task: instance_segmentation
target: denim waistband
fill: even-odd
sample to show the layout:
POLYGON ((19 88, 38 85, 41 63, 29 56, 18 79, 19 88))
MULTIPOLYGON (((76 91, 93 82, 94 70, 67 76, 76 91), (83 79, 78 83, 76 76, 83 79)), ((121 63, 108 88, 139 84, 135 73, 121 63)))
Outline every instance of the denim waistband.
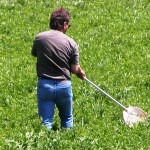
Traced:
POLYGON ((64 82, 68 80, 66 79, 55 79, 48 77, 38 77, 38 80, 56 80, 62 82, 64 82))

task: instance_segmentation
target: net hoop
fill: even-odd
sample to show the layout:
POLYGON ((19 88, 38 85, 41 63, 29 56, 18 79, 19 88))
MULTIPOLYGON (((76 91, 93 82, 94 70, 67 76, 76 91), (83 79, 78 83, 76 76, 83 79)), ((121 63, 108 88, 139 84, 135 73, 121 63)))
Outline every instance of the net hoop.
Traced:
POLYGON ((123 116, 124 122, 128 125, 130 126, 128 127, 133 127, 135 123, 136 124, 140 122, 142 122, 146 119, 147 115, 142 109, 135 106, 130 106, 125 110, 123 112, 123 116))

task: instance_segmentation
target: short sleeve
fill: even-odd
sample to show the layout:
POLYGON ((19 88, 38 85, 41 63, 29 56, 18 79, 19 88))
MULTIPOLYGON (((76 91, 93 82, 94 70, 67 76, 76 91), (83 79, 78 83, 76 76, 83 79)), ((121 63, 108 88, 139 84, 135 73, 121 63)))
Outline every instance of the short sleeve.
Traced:
POLYGON ((33 42, 33 45, 31 50, 31 54, 36 57, 37 56, 36 47, 36 38, 33 42))
POLYGON ((71 65, 78 65, 79 63, 79 52, 78 47, 76 43, 73 44, 75 45, 71 48, 73 48, 72 53, 71 65))

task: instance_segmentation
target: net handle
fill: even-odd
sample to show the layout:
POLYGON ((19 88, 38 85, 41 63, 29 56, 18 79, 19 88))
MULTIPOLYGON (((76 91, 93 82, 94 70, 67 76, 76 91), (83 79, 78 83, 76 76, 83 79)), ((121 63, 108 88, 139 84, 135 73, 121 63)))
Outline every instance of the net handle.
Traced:
POLYGON ((113 101, 126 111, 127 111, 127 108, 116 100, 111 96, 99 87, 91 81, 85 77, 84 80, 86 81, 91 85, 101 92, 113 101))

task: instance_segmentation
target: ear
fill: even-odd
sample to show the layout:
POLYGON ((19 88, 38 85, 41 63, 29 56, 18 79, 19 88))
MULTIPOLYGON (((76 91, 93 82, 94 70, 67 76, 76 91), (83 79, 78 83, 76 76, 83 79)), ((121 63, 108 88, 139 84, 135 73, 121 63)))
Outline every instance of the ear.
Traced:
POLYGON ((66 22, 64 22, 63 33, 67 33, 66 32, 68 28, 68 23, 66 22))
POLYGON ((64 28, 68 26, 68 23, 66 22, 64 22, 64 28))
POLYGON ((68 23, 66 22, 64 22, 64 30, 67 30, 68 26, 68 23))

